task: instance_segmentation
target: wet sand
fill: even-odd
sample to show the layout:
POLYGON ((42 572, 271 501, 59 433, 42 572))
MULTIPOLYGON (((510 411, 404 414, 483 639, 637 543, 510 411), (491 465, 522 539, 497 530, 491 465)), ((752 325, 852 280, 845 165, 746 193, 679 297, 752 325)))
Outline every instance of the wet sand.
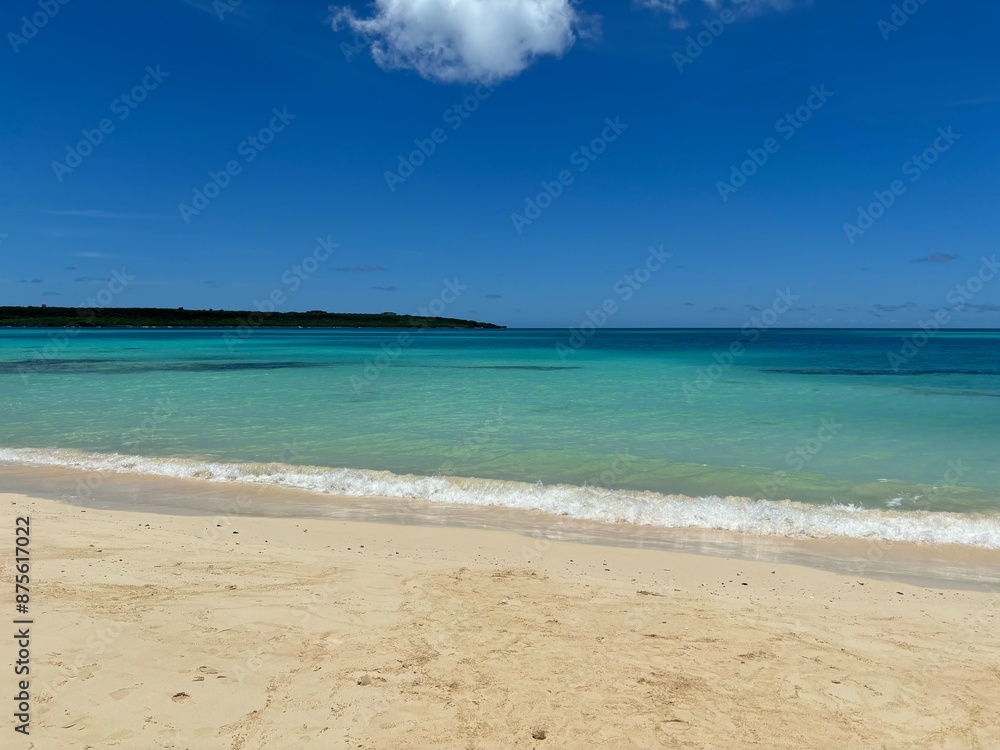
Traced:
MULTIPOLYGON (((106 476, 73 506, 53 499, 80 476, 4 471, 2 488, 35 482, 36 492, 0 495, 12 540, 15 516, 32 516, 32 718, 30 739, 14 735, 14 747, 49 748, 600 748, 988 748, 1000 746, 994 699, 1000 686, 1000 639, 993 553, 878 544, 878 548, 776 540, 733 540, 734 535, 604 530, 529 513, 518 531, 498 529, 516 517, 483 509, 436 510, 425 505, 308 497, 267 488, 137 484, 106 476), (131 501, 160 513, 124 510, 131 501)), ((13 647, 0 655, 13 688, 13 647)), ((13 580, 12 554, 0 561, 4 580, 13 580)))

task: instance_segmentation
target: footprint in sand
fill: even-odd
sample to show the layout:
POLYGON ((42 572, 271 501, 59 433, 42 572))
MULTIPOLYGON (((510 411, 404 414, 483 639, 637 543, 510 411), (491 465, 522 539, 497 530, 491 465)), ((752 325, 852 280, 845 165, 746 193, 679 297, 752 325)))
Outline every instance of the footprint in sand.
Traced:
POLYGON ((172 696, 172 701, 179 703, 183 703, 189 700, 191 696, 184 692, 178 692, 172 696))
POLYGON ((118 701, 124 698, 130 694, 135 688, 123 688, 109 693, 109 697, 110 697, 116 701, 118 701))

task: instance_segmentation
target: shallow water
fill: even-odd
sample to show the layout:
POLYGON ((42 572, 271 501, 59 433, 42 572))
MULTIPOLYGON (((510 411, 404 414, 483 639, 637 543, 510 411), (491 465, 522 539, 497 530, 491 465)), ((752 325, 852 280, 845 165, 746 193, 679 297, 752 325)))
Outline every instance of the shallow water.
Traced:
POLYGON ((928 338, 898 331, 601 330, 588 337, 563 330, 452 331, 254 330, 245 337, 220 330, 28 330, 0 329, 0 459, 13 463, 73 464, 161 474, 199 472, 227 481, 246 477, 353 494, 431 494, 449 502, 492 502, 593 518, 794 535, 873 536, 1000 545, 1000 332, 952 331, 928 338), (231 463, 281 462, 281 467, 210 468, 231 463), (434 476, 470 477, 504 482, 442 482, 434 476), (341 467, 416 476, 332 472, 341 467), (53 449, 103 454, 92 458, 53 449), (837 510, 846 504, 875 512, 837 510), (718 499, 729 496, 774 502, 718 499))

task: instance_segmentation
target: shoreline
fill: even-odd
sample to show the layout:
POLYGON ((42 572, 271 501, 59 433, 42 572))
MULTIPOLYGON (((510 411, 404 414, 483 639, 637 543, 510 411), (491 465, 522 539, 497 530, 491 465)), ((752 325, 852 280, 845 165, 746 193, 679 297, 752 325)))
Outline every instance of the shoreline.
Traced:
MULTIPOLYGON (((22 326, 0 325, 0 329, 11 330, 49 330, 71 328, 82 331, 87 330, 229 330, 245 328, 245 325, 188 326, 184 325, 77 325, 71 326, 54 324, 50 325, 22 326)), ((487 326, 454 327, 438 326, 337 326, 333 325, 317 326, 294 324, 271 324, 254 327, 263 330, 275 329, 330 330, 385 330, 389 331, 408 330, 459 331, 507 330, 506 326, 487 326)))
POLYGON ((269 307, 260 304, 256 310, 203 309, 179 307, 98 307, 26 306, 0 306, 0 324, 7 327, 39 328, 70 328, 76 330, 87 328, 189 328, 222 327, 250 328, 273 327, 315 328, 334 327, 393 328, 499 329, 504 327, 484 321, 422 314, 416 315, 391 311, 377 313, 333 312, 322 310, 296 311, 280 311, 276 309, 284 300, 270 299, 269 307))
POLYGON ((522 537, 526 551, 558 540, 603 547, 646 549, 703 556, 792 564, 840 574, 903 582, 919 586, 1000 592, 1000 550, 963 545, 939 545, 841 537, 816 538, 758 535, 713 529, 660 527, 586 520, 541 511, 500 506, 455 504, 410 497, 346 496, 272 484, 219 482, 203 478, 184 478, 139 474, 87 471, 79 468, 19 466, 0 463, 0 488, 84 508, 168 515, 206 516, 224 519, 253 518, 317 519, 437 528, 444 527, 514 533, 522 537))
POLYGON ((1000 551, 1000 513, 913 510, 842 503, 798 502, 786 499, 755 499, 743 496, 668 494, 652 490, 604 488, 581 484, 531 482, 522 480, 448 475, 440 471, 429 475, 398 473, 389 470, 230 460, 218 458, 144 455, 109 452, 90 452, 73 449, 0 447, 0 466, 79 470, 104 476, 123 475, 153 478, 202 478, 216 483, 243 486, 263 485, 281 489, 300 489, 319 497, 383 498, 393 501, 420 499, 439 505, 493 507, 521 511, 535 511, 613 526, 622 525, 635 529, 694 529, 730 532, 742 535, 796 539, 837 540, 879 545, 891 542, 963 547, 1000 551))
MULTIPOLYGON (((775 326, 767 330, 775 332, 787 331, 796 332, 820 331, 825 332, 864 332, 868 331, 885 332, 920 332, 924 330, 919 327, 866 327, 858 328, 818 327, 783 327, 775 326)), ((610 331, 675 331, 679 332, 692 331, 740 331, 741 327, 622 327, 606 326, 601 330, 610 331)), ((489 327, 463 329, 435 328, 431 330, 505 330, 514 332, 519 331, 573 331, 572 327, 561 327, 539 326, 519 327, 503 326, 491 323, 489 327)), ((1000 328, 968 327, 950 327, 942 329, 942 333, 959 332, 975 333, 980 332, 1000 332, 1000 328)), ((89 328, 159 328, 182 328, 186 326, 78 326, 82 329, 89 328)), ((45 329, 64 326, 16 326, 0 324, 0 328, 13 329, 45 329)), ((359 326, 319 326, 323 328, 356 328, 359 326)), ((268 326, 280 328, 290 327, 297 328, 308 328, 312 326, 268 326)), ((204 326, 203 328, 231 328, 239 326, 204 326)), ((360 326, 360 328, 381 329, 373 326, 360 326)))
MULTIPOLYGON (((320 518, 157 514, 79 506, 9 492, 0 496, 8 529, 16 516, 30 515, 32 534, 32 747, 209 748, 322 747, 479 749, 680 747, 803 750, 998 746, 1000 729, 991 718, 1000 671, 996 594, 934 588, 848 576, 798 565, 555 540, 533 545, 515 531, 320 518)), ((114 503, 116 488, 110 483, 94 491, 93 505, 114 503)), ((0 565, 5 578, 13 572, 6 558, 0 565)))

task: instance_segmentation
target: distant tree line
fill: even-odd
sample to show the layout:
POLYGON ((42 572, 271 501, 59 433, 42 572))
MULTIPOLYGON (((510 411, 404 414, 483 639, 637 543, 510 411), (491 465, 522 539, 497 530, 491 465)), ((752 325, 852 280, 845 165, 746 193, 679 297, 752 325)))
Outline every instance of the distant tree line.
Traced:
POLYGON ((505 327, 488 323, 452 318, 404 315, 388 312, 376 314, 352 313, 333 313, 321 311, 299 312, 277 312, 264 315, 256 311, 166 309, 162 308, 119 308, 15 307, 0 307, 0 327, 233 327, 246 326, 252 319, 254 327, 288 327, 399 328, 477 329, 500 329, 505 327))

